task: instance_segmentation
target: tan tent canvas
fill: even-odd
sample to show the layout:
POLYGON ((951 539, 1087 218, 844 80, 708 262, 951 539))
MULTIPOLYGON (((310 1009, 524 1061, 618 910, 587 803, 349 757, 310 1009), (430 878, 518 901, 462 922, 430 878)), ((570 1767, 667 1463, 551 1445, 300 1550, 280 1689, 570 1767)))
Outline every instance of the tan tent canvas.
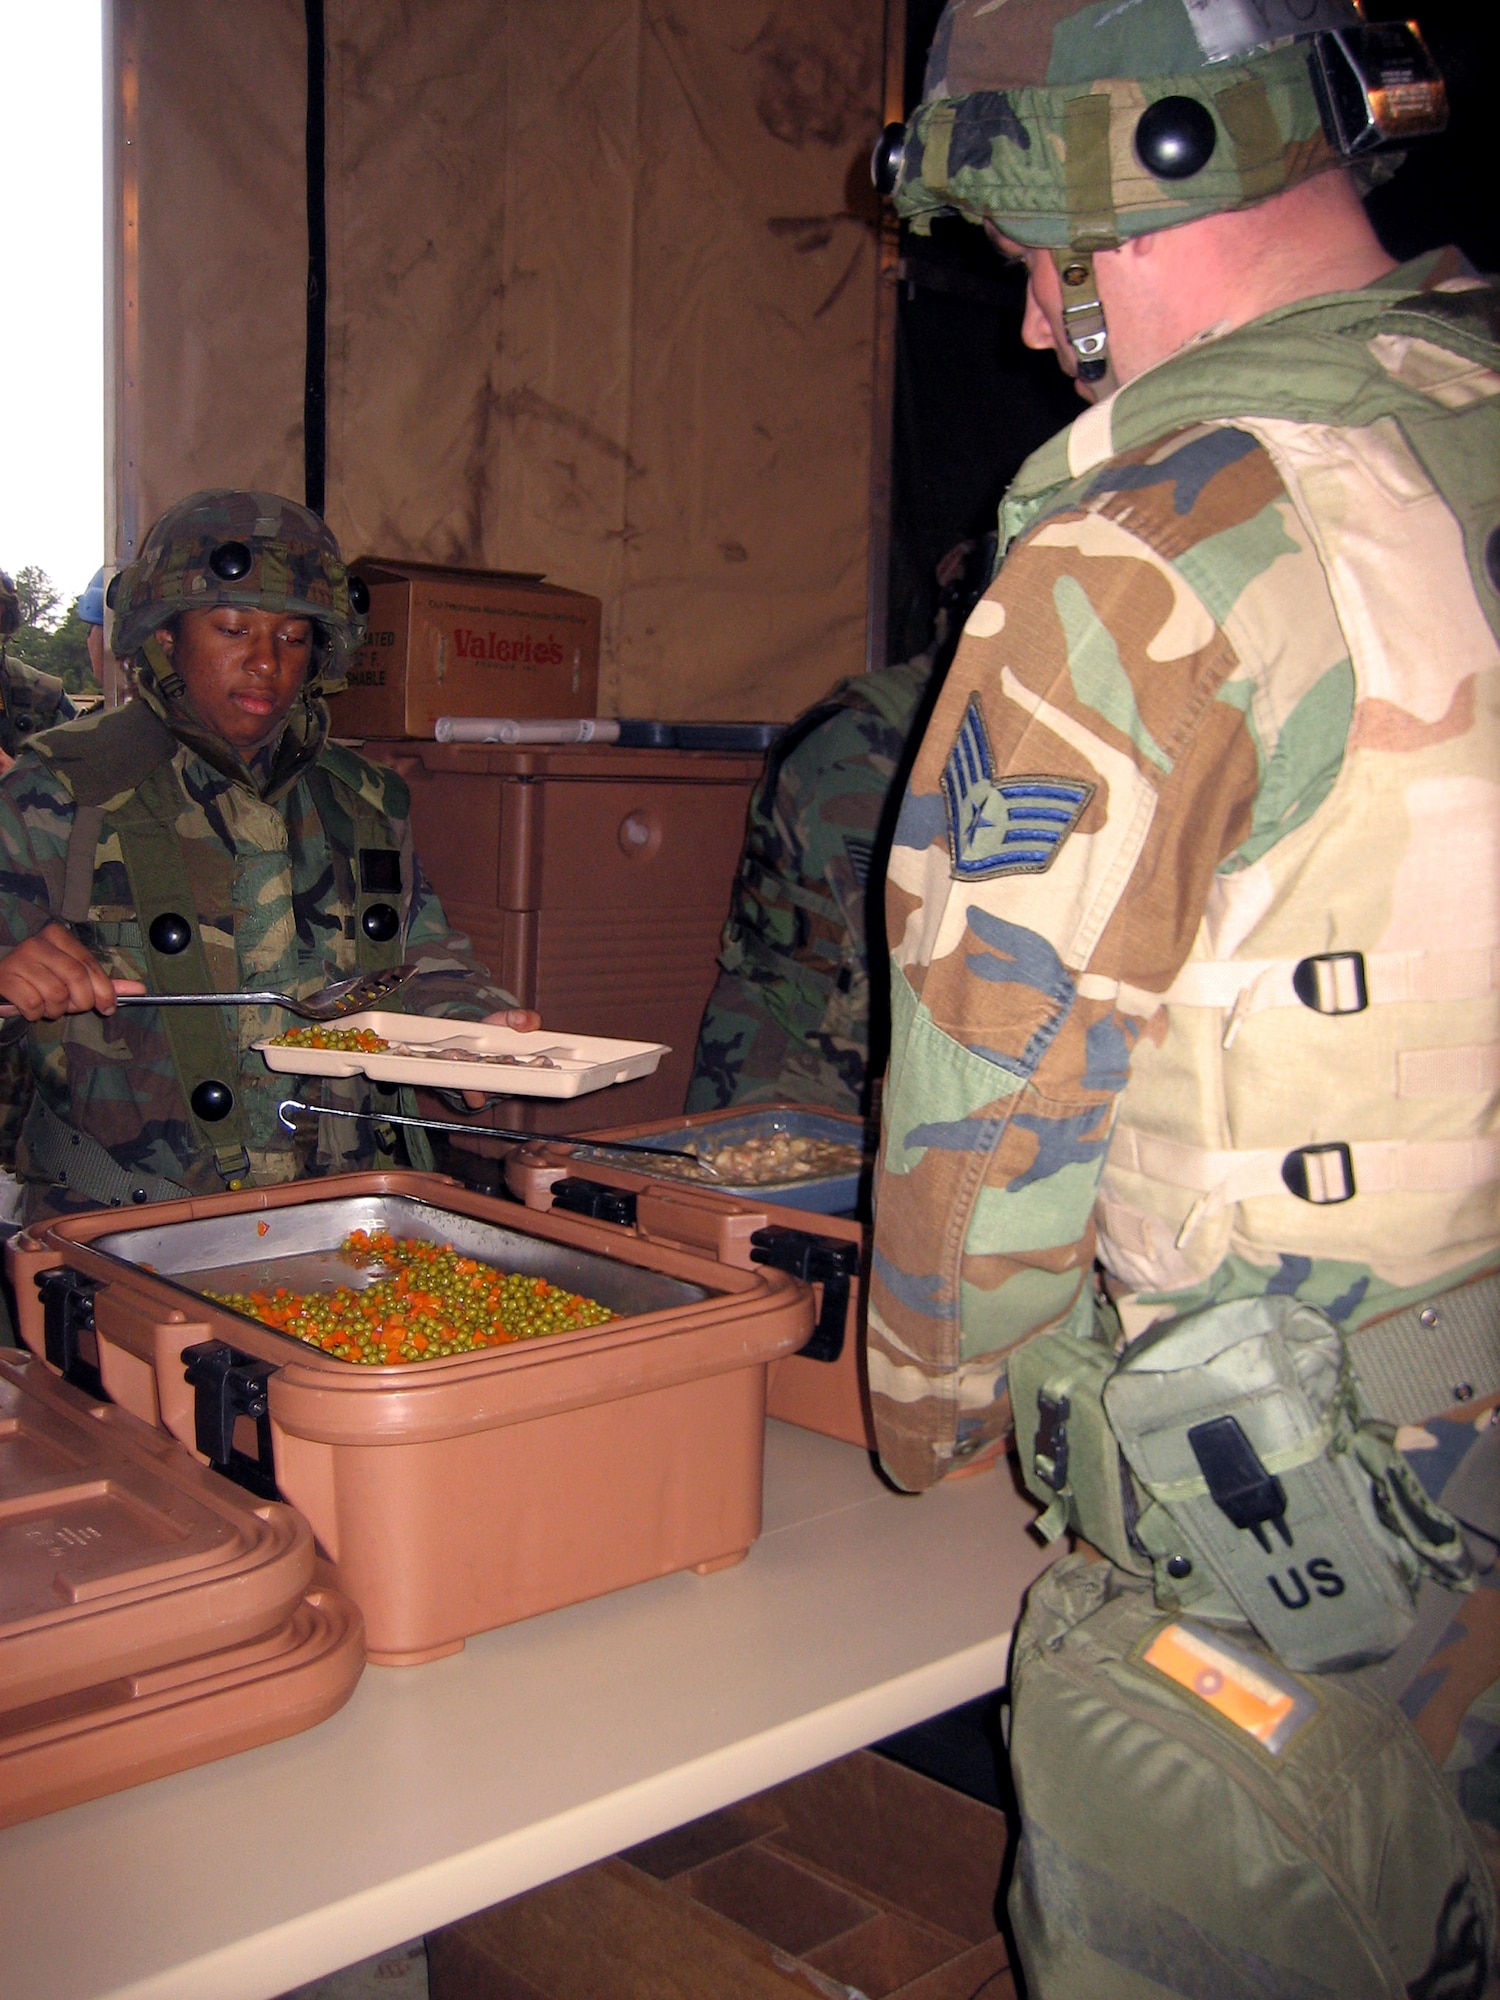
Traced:
MULTIPOLYGON (((604 600, 601 710, 672 716, 787 716, 866 661, 871 538, 871 446, 882 242, 864 163, 884 113, 886 24, 881 0, 326 0, 327 513, 347 552, 535 572, 604 600)), ((307 298, 307 25, 297 0, 113 0, 109 25, 113 234, 113 523, 116 551, 126 556, 162 506, 198 486, 243 483, 303 495, 307 298)))

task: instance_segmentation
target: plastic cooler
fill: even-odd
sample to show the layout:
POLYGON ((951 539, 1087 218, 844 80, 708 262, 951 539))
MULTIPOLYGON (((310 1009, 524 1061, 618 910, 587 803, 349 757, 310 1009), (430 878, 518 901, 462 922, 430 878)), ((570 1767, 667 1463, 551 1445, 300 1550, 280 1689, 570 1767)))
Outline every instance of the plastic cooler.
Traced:
POLYGON ((313 1535, 295 1512, 212 1476, 156 1429, 49 1374, 32 1356, 8 1352, 0 1357, 0 1827, 305 1729, 333 1713, 349 1697, 364 1663, 360 1614, 339 1592, 315 1581, 313 1535))
MULTIPOLYGON (((509 1154, 504 1165, 509 1191, 534 1211, 556 1213, 559 1209, 612 1219, 623 1227, 670 1192, 683 1215, 694 1212, 699 1239, 726 1265, 781 1268, 814 1284, 816 1317, 813 1336, 801 1350, 775 1362, 768 1373, 767 1415, 874 1450, 862 1332, 866 1229, 858 1220, 823 1210, 831 1182, 724 1187, 670 1177, 667 1163, 661 1172, 587 1151, 587 1140, 533 1140, 509 1154)), ((861 1136, 861 1121, 840 1113, 808 1113, 804 1107, 771 1106, 747 1112, 714 1112, 590 1134, 593 1140, 657 1138, 664 1145, 686 1148, 733 1133, 785 1130, 801 1119, 817 1122, 820 1136, 861 1136)), ((840 1177, 832 1185, 847 1191, 850 1177, 840 1177)))
POLYGON ((787 1274, 721 1259, 694 1210, 668 1189, 642 1203, 628 1230, 576 1215, 531 1213, 433 1174, 362 1174, 34 1224, 8 1248, 23 1340, 67 1377, 170 1432, 203 1461, 254 1492, 280 1495, 307 1517, 335 1582, 361 1607, 371 1661, 407 1665, 459 1649, 467 1635, 677 1569, 713 1570, 741 1559, 759 1534, 766 1366, 805 1343, 813 1317, 809 1290, 787 1274), (448 1243, 490 1265, 534 1274, 597 1299, 620 1317, 599 1327, 414 1363, 374 1366, 343 1361, 219 1305, 204 1294, 276 1287, 305 1292, 363 1281, 337 1249, 354 1228, 448 1243))

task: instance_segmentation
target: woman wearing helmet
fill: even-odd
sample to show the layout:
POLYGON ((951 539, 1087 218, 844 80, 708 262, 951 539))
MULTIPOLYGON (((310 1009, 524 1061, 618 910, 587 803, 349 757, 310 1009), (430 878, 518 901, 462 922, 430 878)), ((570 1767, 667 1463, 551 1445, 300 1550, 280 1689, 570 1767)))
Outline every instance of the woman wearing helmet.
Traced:
MULTIPOLYGON (((324 690, 338 684, 360 624, 335 538, 314 514, 276 495, 218 490, 194 495, 165 512, 114 586, 114 648, 135 667, 135 700, 53 732, 0 785, 0 931, 11 943, 0 964, 0 993, 17 1007, 38 1092, 17 1152, 31 1213, 270 1183, 389 1158, 377 1124, 323 1120, 317 1139, 292 1138, 276 1118, 281 1086, 251 1045, 288 1025, 278 1009, 115 1009, 115 991, 272 990, 297 996, 356 973, 411 967, 400 1002, 413 1011, 535 1025, 488 976, 449 924, 411 846, 406 788, 394 774, 331 742, 324 690)), ((397 1109, 395 1096, 356 1080, 329 1084, 327 1102, 366 1113, 397 1109)), ((406 1148, 414 1163, 429 1164, 420 1140, 406 1148)))

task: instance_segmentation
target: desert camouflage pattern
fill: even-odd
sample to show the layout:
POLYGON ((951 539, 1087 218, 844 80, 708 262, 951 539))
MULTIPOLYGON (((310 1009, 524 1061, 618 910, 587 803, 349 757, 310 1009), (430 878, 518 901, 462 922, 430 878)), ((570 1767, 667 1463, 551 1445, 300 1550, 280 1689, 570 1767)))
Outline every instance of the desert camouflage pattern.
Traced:
POLYGON ((1009 557, 972 615, 914 767, 887 868, 893 1016, 869 1308, 869 1377, 884 1464, 901 1486, 923 1489, 1006 1428, 1006 1352, 1040 1328, 1089 1325, 1097 1254, 1128 1337, 1165 1314, 1269 1291, 1297 1295, 1351 1329, 1500 1258, 1500 999, 1500 357, 1493 295, 1437 253, 1359 293, 1302 303, 1181 354, 1091 410, 1024 467, 1001 516, 1009 557), (1317 1012, 1292 991, 1293 967, 1320 958, 1332 1008, 1317 1012), (1356 1011, 1355 952, 1368 972, 1368 1005, 1356 1011), (1298 1194, 1282 1167, 1295 1152, 1305 1184, 1298 1194))
POLYGON ((117 658, 127 659, 146 646, 153 631, 185 611, 228 605, 308 617, 317 623, 320 643, 308 686, 331 688, 342 684, 347 658, 362 636, 362 621, 351 607, 349 581, 335 537, 318 515, 282 496, 243 490, 210 490, 192 494, 166 511, 152 527, 138 557, 114 578, 110 599, 114 614, 111 644, 117 658), (237 547, 246 565, 242 574, 222 574, 239 566, 222 554, 237 547))
POLYGON ((933 671, 931 654, 846 681, 782 733, 750 804, 747 837, 724 934, 719 976, 702 1022, 686 1109, 700 1111, 741 1104, 794 1102, 859 1113, 866 1108, 870 1071, 871 1018, 867 908, 872 878, 878 883, 885 845, 881 837, 899 765, 933 671))
POLYGON ((944 209, 996 223, 1018 242, 1040 247, 1102 248, 1134 235, 1257 202, 1339 163, 1322 129, 1303 48, 1290 38, 1357 20, 1349 0, 1191 0, 1087 0, 949 0, 932 45, 922 101, 908 126, 896 208, 921 233, 944 209), (1133 145, 1137 123, 1148 106, 1168 96, 1192 99, 1213 115, 1217 142, 1205 166, 1182 180, 1157 179, 1144 168, 1133 145))
MULTIPOLYGON (((358 970, 355 935, 357 829, 347 771, 356 771, 359 792, 385 819, 402 860, 402 959, 418 973, 392 1004, 409 1012, 473 1019, 513 1003, 473 958, 466 939, 452 930, 411 846, 406 788, 393 773, 344 752, 336 775, 326 763, 327 710, 317 701, 299 700, 273 750, 249 767, 161 696, 148 669, 140 693, 179 738, 171 768, 182 797, 176 828, 188 858, 206 956, 216 989, 270 988, 299 997, 358 970)), ((157 1011, 129 1008, 108 1019, 93 1012, 19 1029, 36 1087, 58 1116, 99 1140, 123 1168, 164 1177, 199 1192, 223 1190, 213 1155, 196 1138, 157 1011)), ((377 1162, 373 1127, 327 1119, 316 1137, 295 1139, 277 1123, 276 1103, 293 1094, 357 1109, 398 1109, 394 1093, 374 1100, 364 1079, 322 1084, 273 1074, 251 1045, 294 1024, 280 1009, 244 1008, 224 1013, 239 1059, 238 1076, 229 1080, 246 1114, 252 1183, 265 1184, 377 1162)), ((0 940, 16 944, 58 917, 75 798, 48 750, 60 737, 111 729, 125 711, 88 716, 32 746, 0 784, 0 940)), ((112 977, 145 979, 145 958, 119 841, 107 815, 95 851, 89 913, 74 929, 112 977)), ((68 1204, 68 1196, 35 1183, 29 1191, 31 1213, 68 1204)))

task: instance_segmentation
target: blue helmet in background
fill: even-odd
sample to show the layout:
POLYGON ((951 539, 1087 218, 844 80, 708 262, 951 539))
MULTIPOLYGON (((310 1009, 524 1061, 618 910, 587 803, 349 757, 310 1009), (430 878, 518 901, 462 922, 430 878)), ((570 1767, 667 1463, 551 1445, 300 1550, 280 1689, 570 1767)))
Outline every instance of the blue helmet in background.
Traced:
POLYGON ((95 574, 79 598, 77 604, 78 616, 83 623, 94 626, 102 627, 105 620, 104 582, 105 572, 102 566, 95 574))

